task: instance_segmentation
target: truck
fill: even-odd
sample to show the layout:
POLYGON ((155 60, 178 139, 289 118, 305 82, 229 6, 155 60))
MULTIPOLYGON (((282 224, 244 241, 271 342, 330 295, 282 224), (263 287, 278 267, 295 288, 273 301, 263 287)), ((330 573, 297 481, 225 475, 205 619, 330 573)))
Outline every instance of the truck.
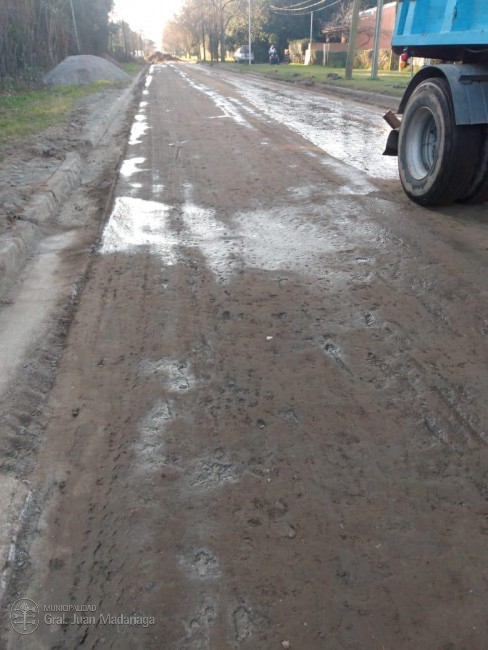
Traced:
POLYGON ((488 0, 399 0, 392 44, 393 51, 407 64, 411 57, 422 57, 427 62, 412 79, 405 91, 396 115, 385 116, 392 127, 385 154, 398 156, 399 177, 406 194, 416 203, 425 206, 447 205, 456 201, 475 204, 488 201, 488 0))

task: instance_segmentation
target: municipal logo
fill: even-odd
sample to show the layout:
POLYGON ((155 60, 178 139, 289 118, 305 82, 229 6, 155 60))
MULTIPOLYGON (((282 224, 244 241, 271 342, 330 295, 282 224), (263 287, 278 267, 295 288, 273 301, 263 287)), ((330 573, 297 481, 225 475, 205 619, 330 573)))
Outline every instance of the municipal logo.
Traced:
POLYGON ((10 621, 12 626, 17 633, 24 635, 31 634, 38 627, 39 621, 39 608, 35 602, 25 597, 14 602, 10 609, 10 621))

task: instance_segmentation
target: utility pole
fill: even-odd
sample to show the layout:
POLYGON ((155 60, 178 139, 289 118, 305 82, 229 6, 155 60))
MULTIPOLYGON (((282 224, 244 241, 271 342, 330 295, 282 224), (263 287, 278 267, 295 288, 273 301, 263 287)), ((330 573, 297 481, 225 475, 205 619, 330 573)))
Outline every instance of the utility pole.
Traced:
POLYGON ((202 37, 203 55, 203 59, 206 63, 206 54, 205 35, 205 29, 204 25, 203 16, 202 17, 201 25, 202 31, 202 37))
POLYGON ((249 50, 248 54, 249 58, 249 65, 251 65, 252 46, 251 39, 251 0, 249 0, 248 7, 248 44, 249 50))
POLYGON ((314 12, 312 10, 311 15, 310 32, 309 53, 309 65, 312 65, 313 60, 312 59, 313 54, 312 53, 313 32, 313 16, 314 12))
POLYGON ((352 76, 353 65, 355 56, 355 46, 358 28, 359 18, 359 12, 361 0, 354 0, 349 40, 349 44, 347 57, 345 75, 345 80, 350 80, 352 76))
POLYGON ((128 47, 126 31, 126 26, 125 21, 122 21, 122 26, 124 42, 125 61, 127 62, 129 60, 128 51, 128 47))
POLYGON ((371 78, 376 79, 378 75, 378 61, 380 45, 381 35, 381 28, 383 5, 383 0, 378 0, 377 5, 374 47, 373 52, 372 63, 371 78))
POLYGON ((78 54, 81 54, 81 50, 78 33, 77 26, 77 24, 72 0, 70 0, 71 11, 72 13, 73 23, 76 41, 77 44, 78 54))

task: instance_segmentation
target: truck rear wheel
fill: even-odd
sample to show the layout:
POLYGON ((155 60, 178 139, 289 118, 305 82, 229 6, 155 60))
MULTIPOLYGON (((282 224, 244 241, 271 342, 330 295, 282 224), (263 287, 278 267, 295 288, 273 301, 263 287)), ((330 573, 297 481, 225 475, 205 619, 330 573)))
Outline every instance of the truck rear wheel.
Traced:
POLYGON ((451 94, 447 82, 441 78, 431 78, 420 83, 413 93, 406 106, 400 130, 398 152, 399 172, 401 181, 406 194, 415 202, 421 205, 447 205, 464 195, 474 176, 479 155, 480 141, 480 128, 475 126, 456 126, 451 94))

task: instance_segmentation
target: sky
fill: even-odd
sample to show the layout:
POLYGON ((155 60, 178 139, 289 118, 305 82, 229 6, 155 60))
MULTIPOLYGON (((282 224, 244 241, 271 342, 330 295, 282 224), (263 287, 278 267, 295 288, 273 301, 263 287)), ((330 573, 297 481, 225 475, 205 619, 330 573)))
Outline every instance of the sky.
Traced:
POLYGON ((145 36, 155 42, 159 48, 161 45, 161 35, 163 27, 165 21, 171 18, 181 5, 184 0, 114 0, 114 12, 118 18, 125 20, 134 31, 143 31, 145 36))

